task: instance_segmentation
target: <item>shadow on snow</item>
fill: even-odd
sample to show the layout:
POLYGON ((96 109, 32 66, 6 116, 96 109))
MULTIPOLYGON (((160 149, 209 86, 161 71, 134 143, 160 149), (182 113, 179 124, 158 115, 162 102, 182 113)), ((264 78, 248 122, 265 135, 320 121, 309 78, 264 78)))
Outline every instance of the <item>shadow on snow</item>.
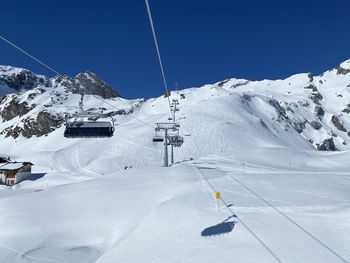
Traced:
POLYGON ((33 173, 28 177, 27 177, 22 181, 34 181, 39 179, 45 176, 47 174, 45 173, 33 173))
POLYGON ((235 224, 238 222, 234 221, 229 221, 232 217, 236 217, 235 216, 231 216, 227 218, 227 219, 220 223, 216 225, 205 228, 201 233, 201 236, 206 237, 210 236, 214 236, 224 234, 231 233, 235 226, 235 224))

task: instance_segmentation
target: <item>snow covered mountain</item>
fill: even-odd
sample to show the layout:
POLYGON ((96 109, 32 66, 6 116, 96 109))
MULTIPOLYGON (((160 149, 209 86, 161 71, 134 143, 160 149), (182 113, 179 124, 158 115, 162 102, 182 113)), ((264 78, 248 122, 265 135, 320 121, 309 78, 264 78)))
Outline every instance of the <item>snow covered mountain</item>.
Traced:
POLYGON ((336 68, 317 76, 308 73, 295 75, 283 80, 250 81, 241 79, 229 79, 201 87, 172 92, 170 97, 179 99, 181 109, 178 118, 185 141, 182 147, 175 149, 175 164, 168 168, 162 168, 163 145, 152 142, 155 122, 167 120, 169 113, 167 97, 161 96, 157 98, 127 100, 120 97, 92 73, 79 74, 76 78, 63 77, 47 78, 22 69, 2 66, 0 87, 4 95, 0 104, 0 155, 34 163, 34 177, 12 187, 0 186, 0 262, 8 263, 61 262, 95 262, 99 263, 130 262, 303 262, 350 262, 349 235, 350 197, 349 193, 350 101, 350 59, 336 68), (67 139, 63 137, 65 114, 76 112, 80 98, 79 87, 85 88, 84 108, 99 109, 113 116, 117 123, 113 137, 101 139, 67 139), (219 210, 214 195, 218 190, 222 195, 219 210))
MULTIPOLYGON (((249 137, 250 141, 260 139, 264 133, 284 144, 290 144, 286 138, 296 137, 298 141, 307 141, 317 149, 322 150, 341 150, 348 149, 350 144, 350 121, 349 117, 350 109, 350 59, 335 69, 327 71, 319 76, 314 76, 310 73, 306 74, 297 74, 283 80, 250 81, 242 79, 229 79, 210 85, 206 85, 200 88, 192 88, 172 93, 173 97, 181 100, 183 129, 191 129, 191 124, 186 122, 187 115, 194 115, 199 108, 198 120, 203 113, 201 108, 206 108, 212 118, 219 118, 227 121, 220 124, 214 128, 213 136, 220 136, 220 132, 228 129, 233 131, 224 140, 226 145, 235 145, 244 135, 243 131, 250 125, 254 129, 258 129, 259 133, 249 137), (219 111, 213 111, 219 107, 219 111)), ((133 116, 140 118, 149 118, 161 115, 166 115, 167 109, 165 102, 166 98, 127 100, 121 99, 115 91, 93 73, 89 72, 79 74, 74 79, 67 77, 57 77, 50 79, 33 73, 27 70, 2 65, 0 69, 0 84, 3 95, 16 89, 17 93, 11 93, 2 98, 0 106, 0 136, 4 138, 15 139, 22 137, 29 139, 45 135, 50 137, 52 132, 62 133, 64 118, 65 113, 76 113, 79 99, 79 86, 84 90, 86 95, 85 103, 88 108, 101 108, 115 116, 119 124, 132 120, 133 116), (99 97, 103 97, 109 103, 115 106, 118 110, 103 102, 99 97), (120 115, 133 115, 128 118, 120 115)), ((219 150, 216 146, 212 151, 219 150)))

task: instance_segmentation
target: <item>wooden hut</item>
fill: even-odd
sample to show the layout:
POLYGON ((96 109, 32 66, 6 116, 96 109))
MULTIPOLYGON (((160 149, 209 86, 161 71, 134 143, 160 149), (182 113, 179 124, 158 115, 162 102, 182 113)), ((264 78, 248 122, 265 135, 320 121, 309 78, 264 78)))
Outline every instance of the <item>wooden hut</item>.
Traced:
POLYGON ((31 168, 33 164, 29 162, 7 162, 7 163, 0 165, 0 184, 10 185, 10 186, 18 183, 24 180, 30 176, 31 174, 31 168))

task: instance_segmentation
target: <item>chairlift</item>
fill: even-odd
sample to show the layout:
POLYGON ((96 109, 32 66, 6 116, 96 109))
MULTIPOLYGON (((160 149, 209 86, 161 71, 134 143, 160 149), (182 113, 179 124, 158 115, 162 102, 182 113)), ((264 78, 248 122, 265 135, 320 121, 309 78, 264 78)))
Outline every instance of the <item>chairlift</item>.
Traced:
POLYGON ((155 135, 153 138, 153 142, 164 142, 164 138, 163 137, 159 135, 155 135))
POLYGON ((64 133, 64 137, 69 138, 101 138, 112 137, 114 133, 114 127, 113 122, 107 121, 94 121, 88 120, 88 121, 81 119, 76 119, 72 121, 69 121, 66 125, 66 127, 64 133))
POLYGON ((174 136, 169 136, 169 144, 174 146, 175 147, 181 147, 184 141, 184 138, 182 136, 178 135, 172 135, 174 136))
POLYGON ((80 112, 73 115, 70 119, 66 121, 66 125, 64 133, 64 137, 69 138, 101 138, 112 137, 114 133, 114 119, 107 114, 98 113, 94 112, 86 111, 83 110, 83 94, 82 98, 79 104, 80 112), (105 118, 107 117, 112 120, 108 121, 104 120, 100 120, 100 118, 105 118))
POLYGON ((164 140, 163 136, 162 136, 157 133, 161 130, 158 128, 155 129, 155 134, 152 141, 155 142, 164 142, 164 140))

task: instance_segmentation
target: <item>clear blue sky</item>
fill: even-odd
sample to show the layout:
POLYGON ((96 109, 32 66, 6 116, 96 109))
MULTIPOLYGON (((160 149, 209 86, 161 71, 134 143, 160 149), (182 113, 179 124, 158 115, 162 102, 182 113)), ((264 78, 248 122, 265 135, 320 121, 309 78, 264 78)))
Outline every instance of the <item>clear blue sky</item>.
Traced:
MULTIPOLYGON (((177 82, 183 88, 211 83, 231 77, 244 78, 254 80, 284 78, 296 73, 311 72, 318 74, 335 66, 350 57, 349 11, 350 1, 294 0, 287 1, 211 0, 150 0, 152 11, 169 86, 177 82)), ((50 65, 58 71, 73 76, 87 69, 96 73, 126 98, 149 97, 157 96, 163 93, 163 85, 144 2, 143 0, 102 0, 98 1, 84 0, 38 0, 32 1, 13 0, 1 2, 1 34, 50 65)), ((53 74, 1 41, 0 46, 0 64, 10 65, 28 68, 34 72, 52 76, 53 74)))

